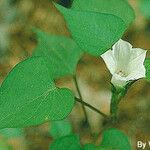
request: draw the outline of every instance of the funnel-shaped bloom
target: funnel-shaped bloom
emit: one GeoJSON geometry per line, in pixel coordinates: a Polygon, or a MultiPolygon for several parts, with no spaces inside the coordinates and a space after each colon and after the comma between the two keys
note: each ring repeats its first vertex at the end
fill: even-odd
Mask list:
{"type": "Polygon", "coordinates": [[[117,43],[113,45],[112,50],[109,50],[103,54],[101,56],[105,62],[109,70],[112,75],[111,83],[115,86],[123,87],[124,86],[129,82],[132,81],[142,78],[144,78],[146,74],[146,70],[144,66],[144,61],[146,56],[146,52],[148,51],[138,48],[132,48],[132,45],[129,43],[120,39],[117,43]]]}

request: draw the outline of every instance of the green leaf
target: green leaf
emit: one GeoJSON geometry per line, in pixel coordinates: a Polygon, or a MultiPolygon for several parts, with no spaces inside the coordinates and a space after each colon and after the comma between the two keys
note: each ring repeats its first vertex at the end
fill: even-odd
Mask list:
{"type": "Polygon", "coordinates": [[[41,124],[49,120],[61,120],[65,118],[71,111],[73,107],[74,103],[74,97],[71,91],[67,89],[62,89],[56,88],[54,82],[50,77],[50,73],[46,66],[45,61],[43,57],[32,57],[18,64],[8,75],[4,81],[1,87],[0,92],[0,128],[9,128],[24,127],[28,126],[41,124]]]}
{"type": "Polygon", "coordinates": [[[80,48],[93,55],[98,56],[102,54],[106,51],[116,42],[121,38],[126,28],[126,26],[122,19],[116,16],[110,14],[106,14],[94,12],[86,11],[78,11],[70,9],[67,9],[59,5],[55,5],[59,11],[63,14],[67,23],[68,27],[71,32],[74,39],[80,47],[80,48]]]}
{"type": "Polygon", "coordinates": [[[51,35],[36,29],[35,31],[38,37],[38,44],[35,50],[34,55],[37,56],[45,56],[45,59],[48,65],[49,70],[51,71],[51,75],[53,79],[54,79],[67,75],[71,75],[75,74],[76,68],[76,66],[82,54],[82,52],[77,45],[72,39],[62,36],[51,35]]]}
{"type": "Polygon", "coordinates": [[[62,137],[56,140],[52,143],[50,145],[50,150],[81,150],[80,142],[78,136],[72,135],[68,136],[62,137]]]}
{"type": "Polygon", "coordinates": [[[0,134],[4,136],[6,138],[10,139],[11,138],[15,138],[20,137],[24,135],[23,130],[19,128],[4,128],[6,129],[1,129],[0,132],[0,134]]]}
{"type": "Polygon", "coordinates": [[[126,135],[122,132],[116,129],[108,129],[110,130],[106,130],[103,134],[103,137],[102,142],[100,146],[100,147],[108,149],[121,150],[131,150],[130,144],[128,139],[126,135]]]}
{"type": "Polygon", "coordinates": [[[100,145],[98,146],[96,146],[92,144],[87,144],[82,147],[81,149],[79,139],[78,137],[73,135],[62,137],[54,141],[50,146],[50,150],[82,150],[80,149],[87,150],[131,150],[130,144],[128,139],[126,135],[122,132],[116,129],[109,129],[105,131],[104,130],[102,141],[100,145]]]}
{"type": "Polygon", "coordinates": [[[150,58],[146,58],[148,59],[145,59],[144,66],[145,64],[146,72],[146,79],[150,81],[150,58]]]}
{"type": "Polygon", "coordinates": [[[135,18],[135,14],[132,8],[127,1],[128,0],[74,0],[73,2],[72,9],[76,10],[89,11],[102,13],[111,14],[119,17],[125,22],[126,26],[128,26],[132,23],[135,18]]]}
{"type": "Polygon", "coordinates": [[[72,132],[72,128],[71,123],[67,120],[62,120],[60,121],[52,121],[50,125],[50,131],[49,132],[52,137],[56,139],[57,138],[61,138],[59,137],[70,135],[72,132]]]}
{"type": "Polygon", "coordinates": [[[107,129],[109,130],[104,131],[102,141],[100,145],[98,146],[94,146],[93,144],[89,144],[85,145],[83,149],[86,150],[131,150],[130,144],[128,139],[126,135],[122,132],[116,129],[107,129]]]}
{"type": "Polygon", "coordinates": [[[138,0],[139,4],[139,7],[143,15],[148,19],[150,19],[150,1],[148,0],[138,0]]]}

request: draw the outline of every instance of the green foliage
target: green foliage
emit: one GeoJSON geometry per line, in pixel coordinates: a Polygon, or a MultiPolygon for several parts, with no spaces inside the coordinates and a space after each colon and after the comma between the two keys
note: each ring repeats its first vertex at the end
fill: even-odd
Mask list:
{"type": "Polygon", "coordinates": [[[82,147],[84,148],[81,148],[80,143],[78,137],[73,135],[62,137],[54,141],[50,146],[50,150],[82,150],[80,149],[85,150],[131,150],[130,144],[126,135],[122,132],[116,129],[109,129],[105,131],[104,130],[102,141],[100,145],[98,146],[96,146],[92,144],[87,144],[82,147]]]}
{"type": "Polygon", "coordinates": [[[75,74],[76,68],[77,63],[80,58],[82,54],[82,52],[77,45],[72,39],[62,36],[51,35],[36,29],[35,31],[38,37],[38,44],[35,50],[34,55],[37,56],[44,56],[46,63],[47,61],[48,69],[50,70],[51,76],[54,79],[59,78],[66,75],[71,75],[75,74]]]}
{"type": "Polygon", "coordinates": [[[81,150],[80,142],[78,136],[74,135],[70,135],[68,136],[62,137],[56,140],[51,144],[50,145],[50,150],[81,150]]]}
{"type": "Polygon", "coordinates": [[[4,81],[1,87],[0,92],[1,93],[0,98],[0,128],[13,127],[22,127],[41,124],[42,123],[49,120],[60,120],[66,117],[71,111],[74,104],[74,97],[71,91],[67,89],[62,89],[56,88],[54,83],[50,76],[50,72],[47,68],[44,57],[32,57],[18,64],[9,74],[4,81]]]}
{"type": "Polygon", "coordinates": [[[148,0],[138,0],[139,2],[139,7],[143,15],[148,19],[150,19],[150,1],[148,0]]]}
{"type": "Polygon", "coordinates": [[[126,135],[122,132],[116,129],[111,128],[113,129],[109,129],[105,131],[104,130],[102,141],[100,145],[101,146],[95,146],[91,144],[89,144],[85,146],[84,145],[84,150],[131,150],[130,144],[126,135]]]}
{"type": "Polygon", "coordinates": [[[62,120],[60,121],[52,121],[50,125],[52,125],[50,127],[50,131],[49,132],[52,137],[56,139],[57,138],[61,138],[59,137],[70,135],[72,132],[72,127],[69,121],[67,120],[62,120]]]}
{"type": "Polygon", "coordinates": [[[130,144],[128,139],[126,135],[122,132],[116,129],[108,129],[110,130],[106,130],[103,134],[103,137],[102,142],[100,147],[108,149],[121,150],[131,150],[130,144]]]}
{"type": "Polygon", "coordinates": [[[12,147],[9,145],[8,144],[4,139],[0,139],[0,150],[12,150],[12,147]]]}
{"type": "Polygon", "coordinates": [[[22,134],[24,134],[22,129],[18,128],[4,128],[6,129],[1,129],[0,131],[0,135],[4,136],[4,137],[9,139],[10,138],[14,138],[19,137],[24,135],[22,134]]]}
{"type": "Polygon", "coordinates": [[[85,146],[84,144],[83,150],[96,150],[96,146],[92,144],[86,144],[85,146]]]}
{"type": "Polygon", "coordinates": [[[145,64],[146,72],[146,79],[150,81],[150,58],[146,58],[148,59],[145,59],[144,66],[145,64]]]}
{"type": "Polygon", "coordinates": [[[132,8],[127,1],[128,0],[74,0],[72,7],[75,10],[89,11],[101,13],[111,14],[119,17],[125,22],[126,26],[129,26],[132,22],[134,20],[135,16],[134,12],[132,8]]]}
{"type": "Polygon", "coordinates": [[[81,48],[90,54],[98,56],[102,54],[107,50],[117,41],[121,38],[126,28],[126,26],[122,19],[118,17],[111,14],[107,14],[89,11],[77,11],[73,9],[67,9],[59,5],[55,5],[59,11],[63,14],[67,23],[68,27],[71,32],[74,39],[81,48]]]}

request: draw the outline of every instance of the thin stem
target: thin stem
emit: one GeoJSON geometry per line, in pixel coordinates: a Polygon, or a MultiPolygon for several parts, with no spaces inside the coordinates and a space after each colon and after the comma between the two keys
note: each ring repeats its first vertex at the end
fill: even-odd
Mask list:
{"type": "Polygon", "coordinates": [[[85,107],[84,106],[83,98],[81,93],[80,90],[77,80],[76,75],[74,75],[73,78],[75,84],[79,97],[81,101],[83,112],[85,117],[85,121],[89,124],[88,122],[88,118],[85,107]]]}
{"type": "Polygon", "coordinates": [[[91,105],[83,101],[78,98],[75,98],[77,102],[79,102],[83,104],[84,106],[89,107],[89,108],[103,116],[104,118],[109,119],[109,117],[105,114],[91,105]]]}

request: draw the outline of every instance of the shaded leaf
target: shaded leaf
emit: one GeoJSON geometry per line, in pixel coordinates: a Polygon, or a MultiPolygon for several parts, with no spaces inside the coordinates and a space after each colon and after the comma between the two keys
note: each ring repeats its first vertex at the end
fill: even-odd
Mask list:
{"type": "Polygon", "coordinates": [[[55,5],[59,11],[63,14],[67,23],[68,27],[71,32],[74,39],[81,48],[82,49],[89,53],[93,55],[98,56],[102,54],[106,51],[116,42],[121,38],[126,28],[126,26],[122,19],[116,16],[109,14],[98,13],[86,11],[78,11],[70,9],[67,9],[59,5],[55,5]]]}
{"type": "Polygon", "coordinates": [[[132,23],[135,18],[135,14],[132,8],[129,4],[127,0],[74,0],[73,2],[72,9],[86,11],[90,11],[102,13],[111,14],[119,17],[125,22],[126,26],[128,26],[132,23]]]}
{"type": "Polygon", "coordinates": [[[28,126],[41,124],[49,120],[60,120],[66,117],[71,111],[74,104],[74,99],[73,95],[71,91],[67,89],[62,89],[56,88],[54,82],[50,77],[50,73],[46,66],[45,61],[42,57],[32,57],[18,64],[8,75],[4,81],[1,87],[0,92],[1,93],[0,98],[0,128],[24,127],[28,126]]]}
{"type": "Polygon", "coordinates": [[[38,44],[35,50],[34,55],[37,56],[46,56],[44,57],[47,63],[48,67],[50,71],[51,77],[54,79],[67,75],[71,75],[75,74],[76,68],[76,66],[82,54],[82,52],[77,45],[72,39],[62,36],[51,35],[36,29],[35,31],[37,34],[39,43],[38,44]]]}
{"type": "Polygon", "coordinates": [[[105,131],[104,131],[101,145],[99,146],[102,148],[106,148],[106,150],[108,149],[117,150],[131,150],[131,147],[128,139],[126,135],[122,132],[116,129],[109,129],[105,131]]]}
{"type": "Polygon", "coordinates": [[[150,1],[148,0],[138,0],[139,4],[139,7],[143,15],[148,19],[150,19],[150,1]]]}
{"type": "Polygon", "coordinates": [[[84,146],[83,150],[131,150],[130,144],[128,139],[126,135],[122,132],[116,129],[109,129],[103,132],[103,136],[101,144],[99,146],[95,146],[92,144],[88,144],[84,146]]]}
{"type": "Polygon", "coordinates": [[[80,142],[78,136],[74,135],[72,135],[68,136],[62,137],[56,140],[52,143],[50,145],[50,150],[81,150],[80,142]]]}
{"type": "Polygon", "coordinates": [[[0,134],[4,136],[4,137],[9,139],[10,138],[15,138],[20,137],[24,135],[23,130],[19,128],[4,128],[6,129],[1,129],[0,132],[0,134]]]}
{"type": "Polygon", "coordinates": [[[60,138],[54,141],[50,146],[50,150],[83,150],[131,150],[130,144],[128,139],[126,135],[122,132],[116,129],[109,129],[103,132],[103,136],[102,141],[100,145],[96,146],[92,144],[87,144],[83,146],[83,148],[80,147],[80,143],[78,137],[73,135],[68,136],[60,138]]]}
{"type": "Polygon", "coordinates": [[[59,137],[70,135],[72,132],[72,128],[71,123],[67,120],[62,120],[60,121],[52,121],[50,125],[50,131],[49,132],[52,137],[56,139],[57,138],[61,138],[59,137]]]}

